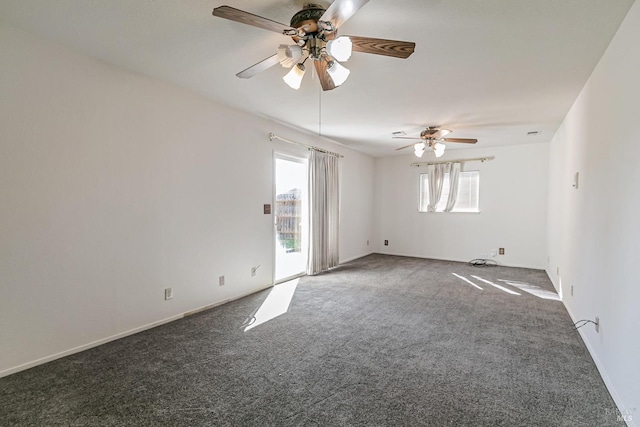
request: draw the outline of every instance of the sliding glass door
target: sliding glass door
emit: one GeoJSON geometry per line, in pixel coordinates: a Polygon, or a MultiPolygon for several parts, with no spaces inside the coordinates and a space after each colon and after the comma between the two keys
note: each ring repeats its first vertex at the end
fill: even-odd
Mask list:
{"type": "Polygon", "coordinates": [[[275,181],[274,213],[275,255],[274,284],[305,274],[307,260],[308,224],[307,173],[307,159],[276,153],[274,157],[275,181]]]}

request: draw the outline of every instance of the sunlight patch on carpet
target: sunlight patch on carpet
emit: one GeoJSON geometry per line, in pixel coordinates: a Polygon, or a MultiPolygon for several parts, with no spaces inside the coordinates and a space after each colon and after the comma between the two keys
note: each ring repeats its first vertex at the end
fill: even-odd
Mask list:
{"type": "Polygon", "coordinates": [[[250,318],[249,323],[244,330],[245,332],[257,326],[267,322],[287,312],[299,281],[299,279],[295,279],[290,281],[274,286],[265,300],[252,317],[250,318]]]}
{"type": "Polygon", "coordinates": [[[514,295],[521,295],[521,294],[510,289],[506,288],[502,286],[480,277],[479,276],[471,275],[471,277],[476,278],[474,279],[479,280],[505,292],[514,295]]]}
{"type": "Polygon", "coordinates": [[[477,288],[481,290],[483,290],[483,288],[474,283],[468,279],[455,273],[451,273],[455,276],[477,288]]]}
{"type": "Polygon", "coordinates": [[[531,285],[527,283],[518,281],[500,279],[497,281],[500,281],[517,288],[523,291],[540,298],[545,299],[560,301],[561,300],[560,296],[556,293],[540,288],[539,286],[531,285]]]}

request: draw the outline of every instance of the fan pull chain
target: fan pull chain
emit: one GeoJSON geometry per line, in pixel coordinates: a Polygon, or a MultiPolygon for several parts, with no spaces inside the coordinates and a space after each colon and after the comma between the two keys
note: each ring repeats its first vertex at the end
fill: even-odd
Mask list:
{"type": "Polygon", "coordinates": [[[322,90],[320,86],[319,87],[319,99],[318,118],[318,123],[319,121],[318,130],[318,136],[321,137],[322,137],[321,127],[322,119],[322,104],[321,100],[322,96],[322,90]]]}

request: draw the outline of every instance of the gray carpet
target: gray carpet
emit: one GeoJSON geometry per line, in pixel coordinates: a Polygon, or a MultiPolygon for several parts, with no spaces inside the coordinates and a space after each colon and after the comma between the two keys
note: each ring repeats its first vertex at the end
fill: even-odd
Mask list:
{"type": "Polygon", "coordinates": [[[502,280],[518,281],[519,286],[554,292],[544,271],[502,267],[480,268],[461,263],[379,255],[371,255],[346,264],[328,274],[301,278],[287,313],[245,332],[244,325],[272,290],[267,290],[187,318],[0,379],[0,425],[7,426],[392,426],[596,426],[620,425],[614,404],[561,302],[532,295],[502,280]],[[474,275],[521,294],[516,296],[471,276],[474,275]],[[484,289],[477,288],[452,274],[463,276],[484,289]]]}

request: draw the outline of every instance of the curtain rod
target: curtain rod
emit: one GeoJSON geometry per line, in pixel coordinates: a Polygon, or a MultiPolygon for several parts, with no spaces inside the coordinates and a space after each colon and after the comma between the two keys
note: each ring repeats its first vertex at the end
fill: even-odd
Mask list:
{"type": "Polygon", "coordinates": [[[334,156],[339,158],[343,158],[344,156],[338,153],[333,152],[317,147],[297,142],[285,139],[276,135],[273,133],[269,133],[269,140],[272,141],[275,139],[288,143],[301,146],[307,148],[311,150],[317,151],[334,156]]]}
{"type": "Polygon", "coordinates": [[[460,162],[479,161],[483,162],[492,160],[496,157],[492,156],[488,156],[490,157],[483,157],[463,159],[458,159],[442,161],[432,162],[419,162],[411,163],[410,166],[415,167],[425,166],[433,164],[442,164],[460,162]]]}

